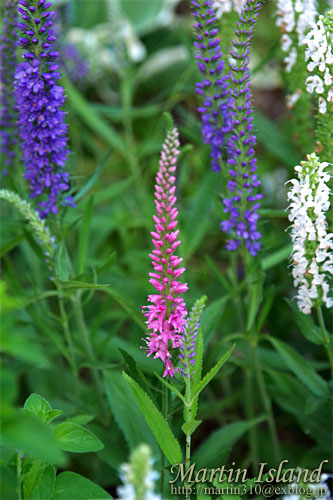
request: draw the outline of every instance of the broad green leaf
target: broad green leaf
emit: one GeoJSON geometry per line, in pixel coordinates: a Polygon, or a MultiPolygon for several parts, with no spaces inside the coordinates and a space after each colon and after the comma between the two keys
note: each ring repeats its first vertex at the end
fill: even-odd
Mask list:
{"type": "Polygon", "coordinates": [[[89,233],[92,217],[94,202],[93,196],[91,196],[87,202],[82,222],[80,226],[79,236],[78,251],[78,272],[80,276],[84,273],[86,264],[87,252],[89,240],[89,233]]]}
{"type": "Polygon", "coordinates": [[[324,398],[328,397],[330,392],[328,386],[323,378],[319,375],[316,372],[302,356],[290,346],[285,343],[267,335],[265,338],[271,342],[271,343],[279,353],[289,368],[310,391],[316,396],[324,398]]]}
{"type": "Polygon", "coordinates": [[[323,344],[323,340],[320,328],[316,326],[313,320],[312,316],[303,314],[299,309],[296,304],[289,300],[290,299],[285,299],[288,304],[293,312],[293,316],[298,326],[305,337],[309,341],[319,345],[323,344]]]}
{"type": "Polygon", "coordinates": [[[193,397],[194,398],[198,397],[201,392],[207,385],[215,376],[219,371],[224,364],[229,358],[233,351],[235,347],[235,343],[220,359],[216,364],[203,378],[194,388],[194,392],[193,397]]]}
{"type": "Polygon", "coordinates": [[[39,462],[34,462],[25,479],[23,484],[24,498],[26,500],[51,500],[53,493],[55,481],[56,471],[54,466],[50,465],[46,466],[39,462]]]}
{"type": "Polygon", "coordinates": [[[74,472],[67,471],[60,474],[56,478],[53,496],[53,500],[103,500],[112,499],[109,493],[90,480],[74,472]]]}
{"type": "Polygon", "coordinates": [[[66,462],[64,454],[60,451],[59,446],[52,434],[51,429],[42,422],[35,416],[26,411],[12,412],[10,414],[2,416],[1,433],[1,444],[14,452],[19,449],[21,453],[26,454],[35,459],[45,460],[48,463],[63,466],[66,462]]]}
{"type": "Polygon", "coordinates": [[[122,136],[115,131],[109,123],[104,120],[99,114],[73,85],[68,78],[63,77],[62,80],[70,104],[78,115],[86,125],[86,126],[94,131],[101,137],[113,148],[124,153],[126,152],[126,150],[122,136]]]}
{"type": "Polygon", "coordinates": [[[146,442],[157,453],[158,447],[154,438],[150,431],[148,426],[136,403],[135,399],[130,388],[120,373],[113,371],[105,371],[104,376],[106,391],[108,400],[112,413],[128,444],[130,449],[132,450],[143,442],[146,442]]]}
{"type": "Polygon", "coordinates": [[[52,410],[51,406],[46,399],[39,395],[35,393],[32,393],[27,399],[24,404],[24,409],[32,413],[37,416],[44,417],[46,413],[52,410]]]}
{"type": "Polygon", "coordinates": [[[201,420],[191,420],[190,422],[186,422],[182,425],[182,429],[185,435],[192,435],[194,432],[202,422],[201,420]]]}
{"type": "Polygon", "coordinates": [[[58,425],[54,430],[54,437],[58,440],[60,449],[65,451],[82,453],[87,452],[95,452],[104,448],[103,443],[91,432],[78,424],[70,422],[65,422],[58,425]]]}
{"type": "Polygon", "coordinates": [[[142,388],[123,371],[123,376],[129,385],[140,409],[143,414],[159,445],[170,463],[171,464],[180,463],[182,460],[182,455],[179,443],[174,436],[165,418],[156,407],[152,401],[142,388]]]}
{"type": "Polygon", "coordinates": [[[47,423],[51,422],[52,421],[59,416],[63,414],[63,411],[61,410],[51,410],[47,412],[46,411],[44,418],[47,423]]]}
{"type": "Polygon", "coordinates": [[[198,467],[210,467],[215,465],[219,465],[225,461],[231,449],[239,438],[251,428],[266,420],[264,416],[259,417],[248,421],[236,422],[229,424],[218,430],[213,432],[195,452],[191,461],[196,463],[198,467]]]}
{"type": "Polygon", "coordinates": [[[79,281],[62,281],[61,284],[65,289],[71,289],[69,290],[80,289],[98,289],[105,288],[111,286],[108,284],[95,284],[87,283],[79,281]]]}

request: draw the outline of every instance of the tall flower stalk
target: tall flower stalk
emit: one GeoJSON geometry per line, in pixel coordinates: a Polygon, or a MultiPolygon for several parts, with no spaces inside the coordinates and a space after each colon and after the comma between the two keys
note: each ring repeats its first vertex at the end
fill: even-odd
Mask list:
{"type": "Polygon", "coordinates": [[[255,154],[256,137],[253,131],[253,112],[251,99],[249,63],[250,45],[256,20],[262,3],[256,0],[247,0],[242,9],[235,33],[235,37],[232,41],[232,49],[230,53],[232,60],[230,64],[230,78],[233,84],[230,88],[230,99],[229,104],[231,116],[231,133],[227,143],[229,173],[231,178],[228,182],[228,189],[232,195],[223,200],[224,212],[229,214],[229,220],[224,220],[221,224],[222,230],[229,234],[229,240],[226,246],[227,250],[237,250],[242,243],[254,257],[261,248],[261,233],[256,229],[259,217],[258,210],[261,205],[257,202],[264,196],[256,191],[261,183],[256,172],[257,168],[257,161],[255,154]]]}
{"type": "Polygon", "coordinates": [[[18,20],[17,9],[18,0],[8,0],[4,8],[3,31],[0,41],[0,73],[1,91],[0,104],[1,108],[0,115],[0,122],[2,169],[2,175],[8,176],[8,170],[13,166],[15,155],[15,149],[17,141],[16,126],[15,127],[16,117],[14,94],[14,79],[16,62],[17,34],[17,24],[18,20]]]}
{"type": "Polygon", "coordinates": [[[330,192],[328,185],[330,176],[327,170],[328,163],[320,161],[315,153],[308,155],[307,160],[295,167],[297,178],[290,181],[291,185],[288,195],[290,201],[289,210],[289,219],[292,224],[290,233],[293,245],[292,258],[292,275],[294,279],[294,284],[298,290],[297,297],[298,308],[305,314],[310,314],[312,309],[324,305],[328,308],[333,307],[333,299],[329,294],[329,280],[333,273],[333,233],[328,232],[326,214],[330,206],[329,196],[330,192]]]}
{"type": "Polygon", "coordinates": [[[60,54],[51,47],[57,39],[51,27],[54,12],[50,11],[52,3],[46,0],[21,0],[18,10],[21,15],[21,21],[18,25],[21,31],[18,43],[24,49],[23,62],[19,64],[15,75],[16,83],[16,101],[19,112],[19,131],[22,144],[23,159],[26,167],[26,171],[24,176],[30,185],[30,194],[31,198],[39,197],[39,213],[44,219],[49,213],[57,214],[59,201],[73,206],[73,199],[69,196],[63,198],[63,192],[69,191],[69,173],[64,169],[69,151],[67,147],[67,126],[64,121],[65,113],[61,108],[65,102],[64,89],[55,82],[61,78],[57,61],[60,54]]]}
{"type": "Polygon", "coordinates": [[[147,319],[146,323],[149,331],[148,336],[145,340],[147,347],[148,356],[154,354],[154,358],[160,358],[166,367],[163,376],[174,376],[175,370],[173,366],[170,350],[182,347],[182,336],[186,322],[185,318],[187,313],[184,299],[179,295],[187,291],[188,287],[186,283],[181,283],[178,279],[186,269],[180,266],[182,259],[177,256],[175,252],[181,242],[178,238],[179,232],[176,228],[178,224],[177,218],[178,211],[175,205],[176,201],[175,191],[176,191],[175,176],[177,160],[179,152],[178,130],[175,128],[168,132],[162,148],[159,170],[156,177],[155,194],[156,215],[154,215],[155,231],[151,232],[154,248],[150,256],[152,260],[154,271],[149,273],[151,283],[159,293],[148,296],[149,306],[143,306],[144,315],[147,319]]]}
{"type": "Polygon", "coordinates": [[[209,144],[211,148],[211,162],[212,170],[217,172],[221,170],[223,152],[225,145],[225,135],[230,129],[230,117],[227,103],[228,93],[228,87],[227,76],[223,75],[224,67],[223,55],[220,44],[220,39],[217,37],[218,31],[216,19],[216,13],[213,7],[214,2],[211,0],[191,0],[191,5],[193,9],[195,35],[196,39],[194,45],[197,51],[196,56],[198,68],[202,76],[202,80],[196,84],[196,92],[204,98],[203,105],[198,108],[202,121],[202,133],[205,143],[209,144]]]}

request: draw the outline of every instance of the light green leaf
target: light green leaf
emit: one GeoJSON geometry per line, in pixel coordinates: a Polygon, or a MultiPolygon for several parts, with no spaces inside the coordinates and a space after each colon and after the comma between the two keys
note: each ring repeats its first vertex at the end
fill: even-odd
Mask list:
{"type": "Polygon", "coordinates": [[[54,489],[53,500],[104,500],[112,499],[109,493],[90,480],[74,472],[66,471],[68,472],[63,472],[57,476],[54,489]]]}
{"type": "Polygon", "coordinates": [[[195,387],[194,390],[193,399],[194,399],[199,396],[200,393],[214,377],[229,358],[233,351],[235,347],[235,343],[220,359],[216,364],[204,377],[195,387]]]}
{"type": "Polygon", "coordinates": [[[35,393],[32,393],[27,399],[24,404],[24,409],[34,414],[35,415],[44,417],[46,413],[52,410],[52,408],[48,401],[41,396],[35,393]]]}
{"type": "Polygon", "coordinates": [[[171,464],[180,463],[182,460],[182,455],[179,443],[174,436],[166,420],[143,389],[123,371],[123,376],[129,385],[140,409],[143,414],[159,445],[170,463],[171,464]]]}
{"type": "Polygon", "coordinates": [[[103,443],[91,432],[78,424],[70,422],[65,422],[60,424],[55,428],[54,433],[55,438],[58,440],[60,449],[65,451],[82,453],[85,452],[95,452],[104,448],[103,443]]]}
{"type": "Polygon", "coordinates": [[[188,422],[186,422],[182,425],[182,429],[185,435],[192,435],[194,432],[202,422],[201,420],[192,420],[188,422]]]}
{"type": "Polygon", "coordinates": [[[105,288],[111,286],[108,284],[95,284],[87,283],[79,281],[62,281],[61,284],[65,289],[98,289],[105,288]]]}
{"type": "Polygon", "coordinates": [[[38,463],[34,462],[25,479],[23,484],[24,498],[26,500],[51,500],[53,493],[55,481],[56,472],[55,467],[51,465],[45,466],[38,463]]]}
{"type": "Polygon", "coordinates": [[[310,365],[301,355],[290,346],[268,335],[264,337],[271,342],[271,343],[279,353],[289,368],[310,391],[315,395],[324,398],[329,397],[329,388],[325,381],[310,365]]]}

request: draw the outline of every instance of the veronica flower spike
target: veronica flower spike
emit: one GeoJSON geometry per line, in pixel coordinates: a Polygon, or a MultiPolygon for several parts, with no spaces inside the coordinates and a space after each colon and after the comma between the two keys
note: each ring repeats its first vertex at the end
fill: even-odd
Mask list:
{"type": "Polygon", "coordinates": [[[174,376],[175,370],[173,366],[170,350],[181,347],[187,311],[184,301],[180,295],[188,290],[187,284],[179,282],[179,278],[184,271],[185,267],[179,267],[183,259],[174,254],[181,242],[178,238],[179,232],[177,225],[178,210],[175,206],[176,200],[175,192],[176,188],[175,183],[176,179],[175,175],[177,159],[179,152],[178,130],[175,128],[168,132],[162,149],[158,172],[156,177],[155,194],[156,215],[154,215],[155,231],[151,232],[154,248],[150,256],[152,260],[154,271],[149,273],[150,283],[154,286],[158,293],[148,296],[149,306],[143,306],[144,315],[147,319],[148,337],[144,339],[147,345],[147,356],[154,354],[154,358],[160,358],[166,367],[163,376],[174,376]]]}
{"type": "Polygon", "coordinates": [[[202,120],[202,134],[205,142],[211,146],[211,165],[213,171],[220,171],[224,145],[225,145],[225,134],[229,131],[230,127],[229,111],[227,103],[228,93],[228,86],[227,75],[223,75],[224,66],[223,55],[220,45],[220,39],[216,36],[218,32],[216,18],[216,13],[213,7],[214,2],[211,0],[191,0],[191,4],[195,21],[194,25],[196,40],[194,44],[197,51],[196,56],[198,68],[202,76],[202,81],[196,84],[196,92],[204,98],[203,106],[198,107],[202,120]]]}
{"type": "Polygon", "coordinates": [[[261,248],[260,240],[261,236],[257,229],[259,201],[264,196],[256,192],[261,183],[256,173],[257,167],[257,161],[255,157],[255,151],[256,137],[253,131],[253,112],[251,98],[249,64],[250,43],[255,23],[258,16],[261,3],[256,0],[247,0],[242,9],[235,33],[235,39],[231,41],[233,47],[230,53],[232,60],[230,64],[230,78],[233,84],[230,90],[230,105],[232,128],[227,145],[229,173],[231,178],[228,183],[228,189],[231,193],[230,197],[223,200],[224,212],[229,214],[229,220],[222,221],[221,228],[231,237],[225,247],[229,250],[236,250],[243,242],[250,253],[255,256],[261,248]]]}
{"type": "Polygon", "coordinates": [[[24,62],[19,63],[16,74],[16,101],[19,112],[19,131],[22,144],[23,158],[26,168],[25,177],[30,185],[31,198],[39,197],[39,209],[41,217],[45,218],[50,213],[57,214],[59,202],[73,206],[73,201],[71,197],[62,198],[62,192],[69,190],[69,173],[64,170],[69,151],[67,147],[67,126],[64,122],[65,112],[61,110],[65,100],[64,89],[55,83],[61,76],[58,70],[59,66],[57,62],[59,54],[51,48],[56,39],[52,28],[54,12],[50,11],[52,3],[46,0],[20,0],[18,10],[21,15],[21,21],[18,25],[22,33],[18,43],[25,51],[23,55],[24,62]]]}
{"type": "Polygon", "coordinates": [[[15,154],[15,147],[17,139],[16,134],[16,117],[13,88],[16,62],[16,46],[17,24],[18,20],[17,11],[17,0],[8,0],[4,8],[3,31],[0,42],[0,71],[1,93],[0,103],[1,105],[0,125],[1,143],[1,153],[2,173],[4,176],[8,175],[8,168],[12,167],[15,154]]]}
{"type": "Polygon", "coordinates": [[[314,152],[307,157],[307,161],[303,161],[295,169],[298,178],[290,180],[291,186],[287,196],[290,202],[289,209],[289,219],[292,223],[290,232],[293,246],[292,255],[292,275],[294,279],[294,284],[298,290],[297,297],[298,308],[305,314],[310,314],[313,307],[317,308],[324,304],[327,308],[333,307],[333,299],[329,292],[329,283],[333,274],[333,233],[329,233],[326,214],[330,206],[330,190],[328,186],[330,175],[327,170],[328,162],[321,162],[314,152]]]}

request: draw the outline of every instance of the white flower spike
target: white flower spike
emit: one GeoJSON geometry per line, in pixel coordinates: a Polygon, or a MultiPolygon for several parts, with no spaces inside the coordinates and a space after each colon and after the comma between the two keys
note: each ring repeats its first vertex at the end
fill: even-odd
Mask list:
{"type": "Polygon", "coordinates": [[[289,205],[289,219],[292,223],[291,228],[291,237],[293,245],[292,256],[293,264],[292,275],[294,279],[294,284],[298,289],[297,300],[299,308],[304,314],[310,314],[313,307],[318,307],[324,304],[328,308],[333,307],[333,300],[329,295],[329,279],[333,272],[333,233],[328,233],[325,213],[330,207],[328,183],[331,175],[325,170],[330,165],[326,162],[321,162],[314,152],[300,165],[294,167],[298,178],[290,181],[291,187],[288,193],[289,205]]]}

